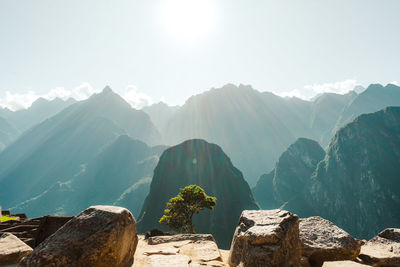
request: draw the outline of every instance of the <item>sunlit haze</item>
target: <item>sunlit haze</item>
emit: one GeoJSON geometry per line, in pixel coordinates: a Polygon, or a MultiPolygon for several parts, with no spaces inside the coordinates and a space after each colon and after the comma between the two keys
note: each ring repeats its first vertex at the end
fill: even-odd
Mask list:
{"type": "Polygon", "coordinates": [[[309,99],[322,92],[346,92],[358,85],[367,86],[372,83],[395,83],[400,81],[400,55],[399,18],[400,1],[390,0],[384,2],[356,0],[320,1],[309,0],[269,1],[191,0],[122,0],[117,3],[104,0],[19,1],[3,0],[0,5],[0,106],[18,109],[26,107],[39,97],[51,98],[71,96],[81,100],[94,92],[100,92],[107,84],[137,108],[148,104],[163,101],[172,105],[181,105],[191,96],[229,83],[250,85],[256,90],[273,92],[279,95],[309,99]]]}

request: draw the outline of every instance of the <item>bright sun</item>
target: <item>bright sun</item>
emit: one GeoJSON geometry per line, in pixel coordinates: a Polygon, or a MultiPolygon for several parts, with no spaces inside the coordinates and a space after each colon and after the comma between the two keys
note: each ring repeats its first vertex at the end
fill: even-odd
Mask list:
{"type": "Polygon", "coordinates": [[[182,41],[187,41],[192,42],[204,38],[211,29],[213,25],[215,8],[214,3],[215,0],[164,0],[162,11],[163,24],[168,34],[173,37],[182,41]]]}

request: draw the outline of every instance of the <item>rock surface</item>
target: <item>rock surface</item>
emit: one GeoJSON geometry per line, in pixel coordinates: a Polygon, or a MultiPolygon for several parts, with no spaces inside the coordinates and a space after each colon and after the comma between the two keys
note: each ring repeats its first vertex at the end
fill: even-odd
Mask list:
{"type": "Polygon", "coordinates": [[[326,261],[328,262],[324,262],[322,266],[325,267],[365,267],[369,265],[367,265],[352,261],[326,261]]]}
{"type": "Polygon", "coordinates": [[[297,216],[287,211],[277,210],[247,210],[243,211],[234,235],[229,257],[229,263],[235,266],[251,267],[264,266],[299,266],[301,258],[301,245],[299,237],[299,221],[297,216]]]}
{"type": "Polygon", "coordinates": [[[135,255],[135,259],[133,267],[156,267],[163,266],[167,267],[171,266],[178,267],[211,266],[222,267],[224,266],[229,267],[229,265],[223,262],[221,254],[212,235],[206,234],[197,234],[193,235],[187,234],[178,234],[180,235],[166,236],[161,236],[151,237],[146,241],[143,236],[140,237],[138,246],[135,255]]]}
{"type": "Polygon", "coordinates": [[[92,206],[82,212],[67,223],[54,234],[41,243],[34,251],[20,262],[20,266],[75,266],[98,267],[115,266],[120,267],[129,266],[132,262],[136,247],[138,242],[136,228],[136,223],[132,214],[126,209],[120,207],[110,206],[92,206]]]}
{"type": "Polygon", "coordinates": [[[318,266],[322,266],[323,261],[355,260],[359,253],[361,244],[345,231],[335,225],[331,222],[320,217],[316,216],[303,219],[300,219],[299,229],[300,237],[302,244],[302,254],[309,259],[310,262],[318,266]]]}
{"type": "Polygon", "coordinates": [[[365,262],[371,264],[375,266],[400,266],[400,229],[392,228],[388,228],[379,233],[376,237],[369,241],[361,247],[361,251],[359,257],[365,262]]]}
{"type": "Polygon", "coordinates": [[[21,259],[22,258],[32,252],[32,248],[27,245],[22,241],[12,234],[10,233],[0,233],[0,266],[2,266],[10,264],[14,264],[18,263],[21,259]]]}

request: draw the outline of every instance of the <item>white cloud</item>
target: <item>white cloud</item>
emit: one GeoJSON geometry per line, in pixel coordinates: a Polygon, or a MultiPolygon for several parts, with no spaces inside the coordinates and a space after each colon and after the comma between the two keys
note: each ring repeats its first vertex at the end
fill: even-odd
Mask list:
{"type": "Polygon", "coordinates": [[[89,98],[92,94],[102,91],[100,90],[94,90],[89,83],[84,83],[71,90],[68,90],[62,87],[58,87],[49,91],[48,93],[44,94],[38,94],[34,91],[29,91],[25,93],[11,93],[10,91],[6,91],[3,96],[0,96],[0,106],[14,111],[21,109],[25,109],[31,106],[34,101],[41,97],[48,100],[52,100],[58,98],[65,100],[69,98],[73,98],[77,100],[83,100],[89,98]]]}
{"type": "Polygon", "coordinates": [[[282,97],[297,97],[303,99],[308,100],[320,94],[326,93],[330,93],[345,94],[354,89],[359,83],[355,80],[350,79],[344,81],[332,83],[317,84],[309,85],[304,86],[302,89],[295,89],[290,91],[284,92],[272,92],[282,97]]]}
{"type": "Polygon", "coordinates": [[[140,109],[153,103],[153,101],[151,97],[145,94],[137,92],[137,90],[135,86],[134,85],[130,85],[126,87],[125,91],[122,95],[122,96],[133,108],[140,109]]]}
{"type": "Polygon", "coordinates": [[[306,98],[299,89],[295,89],[290,91],[284,92],[279,92],[273,91],[274,94],[282,97],[295,97],[299,98],[304,99],[306,98]]]}
{"type": "Polygon", "coordinates": [[[317,94],[327,93],[331,93],[344,94],[354,89],[354,87],[358,85],[358,83],[354,80],[349,80],[351,79],[343,81],[332,83],[317,84],[304,86],[305,89],[310,89],[316,93],[317,94]]]}
{"type": "Polygon", "coordinates": [[[26,93],[15,93],[15,94],[8,91],[6,91],[3,97],[0,98],[0,106],[9,108],[10,110],[14,110],[23,109],[28,107],[38,98],[37,94],[33,91],[29,91],[26,93]]]}

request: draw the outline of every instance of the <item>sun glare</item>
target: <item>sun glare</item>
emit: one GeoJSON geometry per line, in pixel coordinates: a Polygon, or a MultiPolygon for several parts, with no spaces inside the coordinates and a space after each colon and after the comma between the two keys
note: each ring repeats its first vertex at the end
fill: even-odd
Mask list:
{"type": "Polygon", "coordinates": [[[168,35],[179,40],[193,42],[205,38],[210,31],[213,25],[214,19],[215,5],[213,0],[164,0],[163,3],[162,14],[163,24],[168,35]]]}

